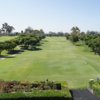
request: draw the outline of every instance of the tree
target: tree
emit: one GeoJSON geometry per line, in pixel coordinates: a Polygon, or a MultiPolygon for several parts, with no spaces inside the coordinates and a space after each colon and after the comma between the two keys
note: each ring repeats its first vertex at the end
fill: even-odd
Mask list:
{"type": "Polygon", "coordinates": [[[30,27],[28,27],[25,29],[25,33],[32,33],[33,31],[34,30],[30,27]]]}
{"type": "Polygon", "coordinates": [[[14,27],[9,25],[7,24],[9,23],[6,23],[2,24],[2,30],[5,35],[6,33],[6,35],[11,33],[14,29],[14,27]]]}
{"type": "Polygon", "coordinates": [[[5,43],[5,50],[9,51],[8,52],[8,53],[16,47],[17,45],[14,40],[9,40],[11,41],[5,41],[4,45],[5,43]]]}
{"type": "Polygon", "coordinates": [[[72,34],[76,34],[80,33],[80,29],[76,26],[77,27],[72,27],[71,32],[72,30],[72,34]]]}
{"type": "Polygon", "coordinates": [[[2,34],[2,30],[0,28],[0,36],[2,34]]]}
{"type": "Polygon", "coordinates": [[[81,32],[79,36],[79,39],[83,41],[84,40],[86,35],[85,36],[85,32],[81,32]]]}
{"type": "Polygon", "coordinates": [[[79,41],[80,29],[77,27],[72,27],[71,31],[71,35],[70,39],[72,42],[76,42],[79,41]]]}
{"type": "Polygon", "coordinates": [[[65,36],[68,41],[70,38],[70,34],[69,33],[65,33],[65,36]]]}
{"type": "Polygon", "coordinates": [[[0,56],[1,54],[1,53],[4,49],[4,42],[0,42],[0,56]]]}
{"type": "Polygon", "coordinates": [[[30,47],[31,50],[35,48],[36,48],[37,44],[38,46],[41,40],[42,38],[43,40],[43,33],[41,34],[39,30],[35,30],[35,33],[27,34],[21,34],[18,38],[17,36],[17,41],[20,46],[24,49],[29,49],[30,47]]]}
{"type": "Polygon", "coordinates": [[[58,32],[57,35],[58,36],[64,36],[66,35],[62,32],[58,32]]]}
{"type": "Polygon", "coordinates": [[[7,31],[8,34],[12,32],[14,29],[14,27],[12,26],[8,26],[7,31]]]}

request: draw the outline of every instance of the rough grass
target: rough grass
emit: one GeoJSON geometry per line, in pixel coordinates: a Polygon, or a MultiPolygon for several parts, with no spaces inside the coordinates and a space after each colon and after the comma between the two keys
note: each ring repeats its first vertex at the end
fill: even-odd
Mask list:
{"type": "Polygon", "coordinates": [[[61,37],[53,37],[51,38],[47,38],[42,41],[42,45],[38,48],[40,48],[43,50],[31,51],[26,51],[20,54],[18,54],[12,58],[7,58],[3,60],[0,60],[0,79],[8,80],[12,80],[31,81],[39,81],[49,79],[49,80],[60,81],[66,81],[69,83],[69,87],[72,88],[83,88],[88,86],[88,83],[89,79],[98,77],[99,75],[100,77],[100,56],[96,55],[92,52],[90,51],[88,47],[84,46],[75,46],[70,42],[65,39],[67,38],[61,37]]]}

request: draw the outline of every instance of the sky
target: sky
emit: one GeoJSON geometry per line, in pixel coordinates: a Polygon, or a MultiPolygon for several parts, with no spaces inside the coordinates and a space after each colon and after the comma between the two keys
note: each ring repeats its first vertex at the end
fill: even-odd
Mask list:
{"type": "Polygon", "coordinates": [[[79,27],[81,31],[85,31],[89,30],[94,31],[100,31],[100,0],[0,0],[0,28],[4,22],[6,22],[10,25],[14,26],[16,30],[14,31],[19,31],[23,30],[29,26],[30,26],[34,29],[42,29],[46,32],[52,31],[59,32],[57,31],[64,32],[70,32],[70,30],[73,26],[77,26],[79,27]]]}

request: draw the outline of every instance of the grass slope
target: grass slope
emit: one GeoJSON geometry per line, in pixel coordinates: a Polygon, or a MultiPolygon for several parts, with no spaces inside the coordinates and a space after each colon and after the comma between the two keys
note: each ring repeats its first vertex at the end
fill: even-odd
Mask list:
{"type": "Polygon", "coordinates": [[[89,79],[98,77],[99,75],[100,77],[100,57],[97,55],[96,55],[88,50],[88,48],[84,46],[74,46],[71,42],[67,41],[64,37],[53,37],[51,38],[46,38],[46,39],[42,41],[42,45],[41,46],[42,50],[34,51],[26,51],[21,54],[17,54],[14,58],[9,58],[2,60],[0,60],[0,79],[11,80],[32,81],[30,82],[34,81],[38,80],[38,81],[43,80],[50,79],[48,80],[62,81],[66,81],[69,83],[69,87],[71,88],[75,88],[86,87],[88,84],[89,79]]]}

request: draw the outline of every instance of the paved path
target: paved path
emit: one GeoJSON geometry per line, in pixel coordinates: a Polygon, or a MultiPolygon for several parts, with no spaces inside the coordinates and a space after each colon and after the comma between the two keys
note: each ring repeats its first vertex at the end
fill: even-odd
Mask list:
{"type": "Polygon", "coordinates": [[[73,98],[73,100],[100,100],[100,99],[95,96],[87,90],[71,90],[73,98]]]}

